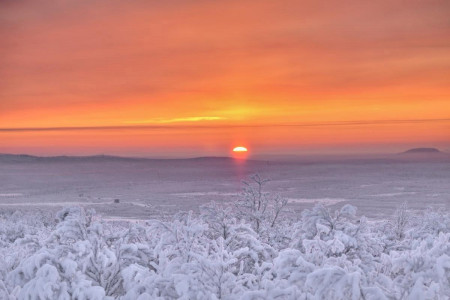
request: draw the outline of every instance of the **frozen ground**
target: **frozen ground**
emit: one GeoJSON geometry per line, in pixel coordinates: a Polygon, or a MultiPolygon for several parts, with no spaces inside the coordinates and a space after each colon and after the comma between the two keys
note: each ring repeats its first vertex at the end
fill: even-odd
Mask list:
{"type": "Polygon", "coordinates": [[[263,177],[271,179],[266,191],[276,193],[289,200],[290,211],[299,211],[318,202],[330,206],[341,206],[348,203],[358,206],[359,213],[371,217],[379,217],[390,215],[400,203],[407,201],[410,209],[419,210],[431,206],[450,209],[450,164],[448,160],[414,162],[390,160],[364,160],[315,162],[307,161],[278,162],[256,161],[239,162],[226,158],[205,158],[185,160],[126,160],[100,157],[87,159],[62,158],[58,159],[0,159],[0,205],[1,209],[24,210],[34,209],[57,210],[64,206],[76,205],[95,208],[98,213],[110,218],[127,218],[146,219],[161,213],[171,214],[180,210],[196,210],[201,205],[211,201],[222,202],[236,200],[242,189],[242,180],[251,174],[258,173],[263,177]],[[120,203],[114,203],[114,199],[119,199],[120,203]]]}

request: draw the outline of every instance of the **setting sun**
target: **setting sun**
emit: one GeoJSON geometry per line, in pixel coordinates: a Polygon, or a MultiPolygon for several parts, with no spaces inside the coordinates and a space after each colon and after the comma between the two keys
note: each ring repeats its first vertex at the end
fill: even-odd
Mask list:
{"type": "Polygon", "coordinates": [[[233,149],[233,152],[246,152],[248,151],[246,147],[240,146],[236,147],[233,149]]]}

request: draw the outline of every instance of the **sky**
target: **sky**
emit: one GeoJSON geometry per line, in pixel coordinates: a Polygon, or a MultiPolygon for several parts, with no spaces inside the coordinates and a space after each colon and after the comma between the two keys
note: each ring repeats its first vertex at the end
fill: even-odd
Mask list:
{"type": "Polygon", "coordinates": [[[38,0],[1,0],[0,8],[0,153],[22,153],[44,155],[75,155],[108,154],[139,156],[171,157],[227,155],[233,147],[243,145],[253,154],[358,153],[396,152],[413,147],[436,147],[450,151],[450,1],[420,0],[339,1],[265,0],[196,1],[38,0]]]}

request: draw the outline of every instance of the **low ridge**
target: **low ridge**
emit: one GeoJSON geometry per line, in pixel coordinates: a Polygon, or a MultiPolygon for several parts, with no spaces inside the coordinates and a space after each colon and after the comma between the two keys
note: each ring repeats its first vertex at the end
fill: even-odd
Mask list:
{"type": "Polygon", "coordinates": [[[441,151],[436,148],[413,148],[411,149],[410,149],[401,153],[402,154],[416,154],[420,153],[425,154],[438,153],[442,153],[441,151]]]}

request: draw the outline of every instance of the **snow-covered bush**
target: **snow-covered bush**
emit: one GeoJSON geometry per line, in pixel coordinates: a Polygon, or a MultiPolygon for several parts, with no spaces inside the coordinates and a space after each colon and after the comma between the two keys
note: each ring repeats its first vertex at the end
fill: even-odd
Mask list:
{"type": "Polygon", "coordinates": [[[21,213],[0,213],[0,299],[14,300],[19,299],[133,300],[164,299],[450,299],[450,214],[443,210],[429,210],[414,214],[403,206],[388,220],[370,220],[358,215],[355,207],[347,205],[335,210],[319,205],[303,211],[296,221],[276,217],[277,206],[256,192],[256,197],[243,200],[264,198],[260,204],[268,207],[261,211],[245,205],[238,211],[235,206],[212,204],[202,207],[199,215],[189,212],[176,214],[170,221],[150,220],[144,224],[118,224],[103,221],[93,212],[77,207],[63,209],[54,216],[36,213],[35,217],[21,213]]]}

